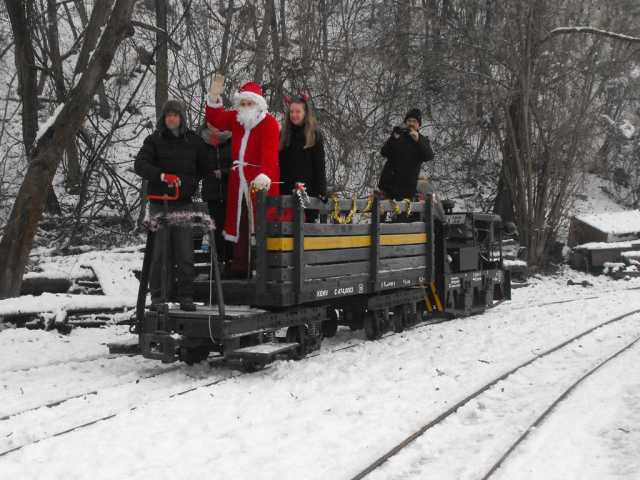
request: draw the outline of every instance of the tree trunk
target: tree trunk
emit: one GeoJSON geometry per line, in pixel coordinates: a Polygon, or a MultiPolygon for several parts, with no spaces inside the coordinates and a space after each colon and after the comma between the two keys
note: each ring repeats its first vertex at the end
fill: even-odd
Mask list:
{"type": "MultiPolygon", "coordinates": [[[[102,118],[106,120],[110,119],[111,115],[111,110],[104,86],[104,82],[101,82],[98,88],[99,104],[99,113],[102,118]]],[[[79,14],[83,27],[86,28],[89,23],[89,20],[84,3],[84,0],[74,0],[74,4],[75,4],[79,14]]],[[[65,4],[66,9],[67,4],[65,4]]],[[[69,23],[72,25],[72,22],[69,23]]]]}
{"type": "Polygon", "coordinates": [[[35,66],[35,58],[32,35],[33,27],[30,23],[30,18],[32,18],[33,0],[6,0],[5,2],[12,28],[14,41],[15,61],[19,85],[18,89],[22,104],[22,131],[25,150],[28,156],[36,137],[38,126],[37,73],[35,66]]]}
{"type": "MultiPolygon", "coordinates": [[[[38,94],[39,88],[37,78],[37,70],[35,66],[35,55],[33,45],[33,37],[32,33],[34,29],[33,20],[33,0],[19,0],[13,1],[9,0],[5,2],[13,31],[15,48],[15,60],[19,83],[19,92],[22,102],[22,124],[23,142],[27,158],[31,158],[31,151],[34,145],[38,129],[38,94]]],[[[60,205],[50,184],[46,189],[47,193],[46,212],[60,214],[60,205]]]]}
{"type": "Polygon", "coordinates": [[[278,109],[276,110],[281,111],[283,107],[283,89],[282,66],[282,61],[280,53],[280,38],[278,34],[277,13],[274,0],[267,0],[269,6],[268,10],[272,45],[273,55],[273,73],[271,81],[273,90],[273,94],[271,98],[271,110],[278,109]]]}
{"type": "MultiPolygon", "coordinates": [[[[135,0],[117,0],[109,17],[109,10],[103,10],[103,18],[95,19],[104,25],[104,20],[109,19],[98,44],[86,66],[77,84],[70,92],[62,109],[47,131],[38,141],[23,182],[18,193],[0,244],[0,299],[18,295],[20,291],[24,269],[45,205],[47,188],[51,183],[68,138],[76,135],[84,120],[100,83],[104,78],[113,60],[116,50],[123,39],[133,31],[130,21],[135,0]]],[[[102,2],[98,2],[94,11],[102,2]]]]}
{"type": "MultiPolygon", "coordinates": [[[[47,0],[47,36],[49,48],[49,55],[51,63],[56,95],[56,99],[58,103],[62,103],[66,95],[66,90],[59,44],[59,40],[57,12],[57,5],[56,0],[47,0]]],[[[75,137],[70,138],[65,149],[66,166],[65,179],[65,187],[68,193],[77,195],[79,187],[82,172],[81,171],[80,161],[75,140],[75,137]]]]}
{"type": "MultiPolygon", "coordinates": [[[[157,48],[156,53],[156,74],[155,95],[156,119],[160,118],[163,106],[166,102],[168,98],[168,43],[167,34],[156,32],[156,39],[157,48]]],[[[167,31],[167,0],[155,0],[156,20],[156,27],[165,32],[167,31]]]]}
{"type": "Polygon", "coordinates": [[[270,20],[271,16],[270,10],[271,0],[266,0],[265,9],[262,25],[259,36],[256,41],[254,80],[258,83],[262,83],[264,77],[264,73],[267,60],[268,50],[267,40],[269,33],[270,20]]]}
{"type": "Polygon", "coordinates": [[[91,16],[85,30],[85,36],[83,46],[79,54],[75,69],[75,75],[81,74],[87,68],[91,55],[94,50],[99,39],[102,28],[105,24],[108,18],[108,14],[112,9],[114,0],[102,0],[98,2],[95,2],[93,8],[91,16]]]}
{"type": "Polygon", "coordinates": [[[228,63],[231,31],[234,7],[234,0],[229,0],[226,10],[225,23],[222,41],[221,51],[220,64],[219,70],[221,74],[226,75],[228,63]]]}

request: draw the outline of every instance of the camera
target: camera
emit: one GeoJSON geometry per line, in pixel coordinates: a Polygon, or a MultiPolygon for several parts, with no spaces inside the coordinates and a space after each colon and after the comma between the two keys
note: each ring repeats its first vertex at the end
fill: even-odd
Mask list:
{"type": "Polygon", "coordinates": [[[410,131],[409,128],[408,128],[404,126],[397,126],[393,128],[393,133],[399,135],[409,135],[410,131]]]}

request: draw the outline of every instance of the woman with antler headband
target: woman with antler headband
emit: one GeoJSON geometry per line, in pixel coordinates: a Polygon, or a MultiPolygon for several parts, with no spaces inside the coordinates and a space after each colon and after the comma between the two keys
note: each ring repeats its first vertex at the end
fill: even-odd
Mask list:
{"type": "MultiPolygon", "coordinates": [[[[326,194],[326,185],[325,154],[322,134],[318,128],[316,118],[309,102],[309,94],[301,94],[294,98],[284,97],[287,107],[281,135],[279,159],[280,168],[281,190],[282,194],[291,194],[298,183],[303,183],[309,196],[324,198],[326,194]]],[[[306,211],[306,222],[315,222],[318,212],[306,211]]]]}

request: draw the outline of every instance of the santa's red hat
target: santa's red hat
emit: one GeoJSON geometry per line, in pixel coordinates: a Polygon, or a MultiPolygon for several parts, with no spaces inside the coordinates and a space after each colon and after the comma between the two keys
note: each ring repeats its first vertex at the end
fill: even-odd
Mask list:
{"type": "Polygon", "coordinates": [[[262,87],[258,83],[254,82],[247,82],[242,85],[238,92],[234,96],[234,104],[238,105],[241,99],[245,99],[254,101],[258,106],[260,110],[267,110],[268,107],[265,99],[263,95],[262,87]]]}

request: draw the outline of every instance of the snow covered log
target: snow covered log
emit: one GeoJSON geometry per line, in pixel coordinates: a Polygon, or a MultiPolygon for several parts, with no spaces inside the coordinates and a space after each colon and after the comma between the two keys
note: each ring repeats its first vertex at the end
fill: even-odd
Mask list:
{"type": "Polygon", "coordinates": [[[0,319],[5,321],[37,317],[46,313],[54,314],[59,317],[84,314],[122,311],[133,308],[136,302],[135,296],[131,297],[91,295],[54,294],[44,293],[38,296],[27,295],[8,299],[0,300],[0,319]]]}
{"type": "Polygon", "coordinates": [[[66,293],[72,285],[72,281],[68,278],[59,278],[53,277],[53,278],[41,276],[35,276],[33,277],[27,277],[23,279],[21,290],[21,295],[39,295],[46,292],[51,293],[66,293]]]}

